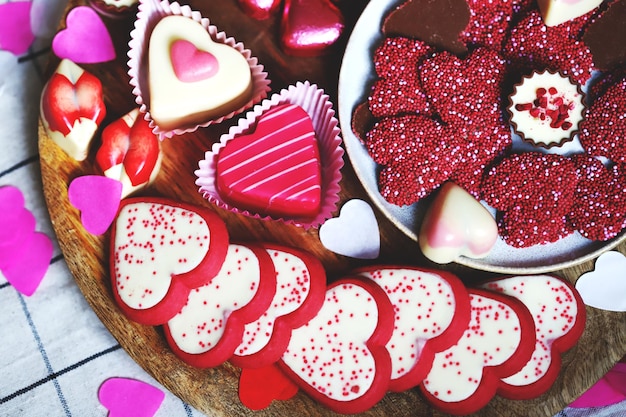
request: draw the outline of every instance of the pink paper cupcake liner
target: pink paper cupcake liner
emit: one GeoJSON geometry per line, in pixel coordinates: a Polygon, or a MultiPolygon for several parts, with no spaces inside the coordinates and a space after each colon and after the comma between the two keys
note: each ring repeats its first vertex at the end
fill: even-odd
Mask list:
{"type": "Polygon", "coordinates": [[[343,149],[341,145],[340,129],[332,105],[324,91],[306,81],[297,83],[264,100],[240,118],[237,125],[230,128],[228,133],[222,135],[218,143],[213,144],[212,149],[205,153],[205,158],[199,162],[199,169],[195,171],[197,178],[196,183],[199,187],[199,192],[209,201],[224,209],[251,217],[266,220],[274,220],[303,227],[307,229],[321,225],[326,220],[332,217],[332,213],[337,209],[340,188],[339,183],[342,177],[341,172],[343,165],[343,149]],[[312,121],[318,142],[320,152],[322,179],[322,206],[318,214],[312,219],[274,217],[260,213],[255,213],[232,206],[222,199],[216,188],[216,166],[218,153],[225,147],[227,142],[240,135],[250,133],[254,128],[258,119],[270,109],[278,105],[287,103],[299,105],[307,112],[312,121]]]}
{"type": "Polygon", "coordinates": [[[219,32],[216,26],[210,24],[209,19],[201,16],[200,12],[192,10],[189,6],[165,0],[140,0],[137,15],[129,44],[128,60],[130,83],[133,88],[132,93],[136,96],[135,100],[147,121],[149,121],[154,133],[162,139],[194,131],[201,127],[221,122],[247,110],[267,97],[270,81],[264,68],[252,54],[241,42],[237,42],[233,37],[229,37],[223,32],[219,32]],[[149,106],[150,100],[148,84],[148,61],[147,46],[152,32],[157,23],[163,18],[171,15],[185,16],[200,23],[207,31],[214,41],[227,45],[237,50],[246,58],[251,70],[253,89],[250,100],[243,106],[238,109],[218,118],[207,121],[201,124],[183,127],[171,130],[162,130],[152,119],[149,106]]]}

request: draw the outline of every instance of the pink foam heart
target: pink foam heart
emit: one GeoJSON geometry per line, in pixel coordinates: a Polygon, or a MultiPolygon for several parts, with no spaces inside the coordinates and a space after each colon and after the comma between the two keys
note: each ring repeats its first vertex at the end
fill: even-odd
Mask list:
{"type": "Polygon", "coordinates": [[[107,379],[101,386],[98,393],[98,397],[101,404],[109,410],[108,417],[153,417],[163,402],[165,396],[164,392],[157,388],[141,381],[127,378],[116,378],[107,379]]]}
{"type": "Polygon", "coordinates": [[[363,259],[374,259],[378,257],[380,249],[380,235],[377,221],[371,206],[363,200],[354,199],[345,203],[341,209],[339,217],[328,220],[320,227],[319,234],[320,241],[328,249],[336,253],[346,256],[363,259]]]}
{"type": "Polygon", "coordinates": [[[53,40],[52,45],[53,50],[56,55],[61,58],[66,58],[78,64],[82,63],[87,64],[105,62],[115,59],[116,54],[111,37],[106,27],[101,19],[95,11],[89,7],[85,6],[80,6],[72,9],[68,14],[66,20],[66,29],[59,31],[53,40]]]}
{"type": "Polygon", "coordinates": [[[186,82],[194,82],[207,79],[217,74],[219,67],[219,63],[216,57],[211,53],[197,49],[194,44],[186,40],[177,40],[172,45],[170,52],[173,68],[177,78],[181,81],[186,82]]]}
{"type": "Polygon", "coordinates": [[[68,191],[68,197],[71,204],[76,208],[81,211],[81,220],[84,228],[90,233],[96,235],[104,234],[114,220],[118,210],[121,199],[122,189],[122,182],[107,177],[96,175],[89,175],[75,178],[70,184],[68,191]]]}
{"type": "Polygon", "coordinates": [[[585,304],[592,307],[610,311],[626,311],[626,257],[618,251],[610,251],[603,254],[596,260],[595,269],[580,276],[576,283],[576,288],[580,294],[585,304]]]}
{"type": "Polygon", "coordinates": [[[53,251],[53,246],[48,236],[42,233],[36,232],[29,241],[28,245],[19,260],[10,264],[8,267],[2,270],[3,275],[12,286],[21,293],[27,296],[31,296],[39,286],[46,273],[49,266],[53,251]]]}
{"type": "Polygon", "coordinates": [[[31,1],[21,1],[19,2],[13,2],[5,3],[0,5],[0,49],[8,51],[16,55],[20,55],[26,52],[33,41],[35,37],[32,31],[30,23],[30,19],[31,1]]]}

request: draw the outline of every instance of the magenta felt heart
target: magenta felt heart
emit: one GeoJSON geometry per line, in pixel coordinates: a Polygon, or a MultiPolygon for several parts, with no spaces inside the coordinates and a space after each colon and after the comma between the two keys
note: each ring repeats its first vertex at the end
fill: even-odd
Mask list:
{"type": "Polygon", "coordinates": [[[53,50],[56,55],[61,58],[66,58],[78,64],[87,64],[105,62],[115,59],[116,54],[111,37],[106,27],[103,22],[95,11],[89,7],[84,6],[80,6],[72,9],[68,14],[66,20],[66,29],[59,31],[53,40],[52,45],[53,50]]]}
{"type": "Polygon", "coordinates": [[[13,262],[6,268],[2,270],[3,275],[12,286],[21,293],[27,296],[32,295],[38,287],[45,275],[49,266],[53,251],[53,246],[48,236],[42,233],[36,232],[25,247],[26,249],[17,262],[13,262]]]}
{"type": "Polygon", "coordinates": [[[185,40],[178,40],[173,43],[171,47],[170,54],[174,71],[178,79],[184,82],[194,82],[203,80],[214,76],[219,71],[219,63],[216,57],[211,53],[197,49],[193,43],[185,40]]]}
{"type": "Polygon", "coordinates": [[[141,381],[125,378],[112,378],[107,380],[101,385],[98,393],[98,397],[101,404],[109,410],[108,417],[150,417],[154,416],[164,399],[165,395],[160,389],[141,381]]]}
{"type": "Polygon", "coordinates": [[[0,217],[0,270],[7,268],[20,260],[27,248],[35,230],[36,224],[35,218],[29,210],[24,207],[24,198],[22,193],[18,188],[11,186],[4,186],[0,188],[0,217]]]}
{"type": "Polygon", "coordinates": [[[104,234],[114,220],[118,210],[121,199],[122,189],[122,182],[107,177],[95,175],[90,175],[75,178],[70,184],[68,191],[68,197],[71,204],[76,208],[81,211],[81,220],[84,227],[89,233],[96,235],[104,234]]]}
{"type": "Polygon", "coordinates": [[[36,221],[34,216],[25,206],[24,196],[18,188],[11,186],[2,186],[0,190],[0,235],[0,270],[9,283],[21,293],[28,296],[32,295],[39,285],[48,268],[53,251],[53,247],[49,238],[44,234],[35,232],[36,221]]]}
{"type": "Polygon", "coordinates": [[[30,17],[31,1],[20,1],[18,2],[9,2],[0,5],[0,50],[6,50],[16,55],[20,55],[26,52],[34,39],[34,35],[31,28],[30,21],[30,17]]]}

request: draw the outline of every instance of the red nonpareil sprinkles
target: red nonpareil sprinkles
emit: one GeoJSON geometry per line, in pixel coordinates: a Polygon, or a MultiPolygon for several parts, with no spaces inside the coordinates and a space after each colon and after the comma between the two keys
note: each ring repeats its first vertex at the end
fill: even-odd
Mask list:
{"type": "Polygon", "coordinates": [[[552,243],[573,233],[574,229],[567,221],[567,219],[565,215],[550,217],[542,216],[540,209],[525,209],[515,210],[500,213],[497,219],[500,235],[505,242],[514,247],[524,248],[540,244],[552,243]]]}
{"type": "Polygon", "coordinates": [[[400,37],[385,38],[374,54],[374,67],[379,79],[374,82],[368,100],[368,105],[373,116],[377,118],[407,113],[416,114],[430,114],[430,104],[424,92],[417,74],[417,67],[419,62],[427,57],[431,52],[431,48],[421,41],[400,37]]]}
{"type": "Polygon", "coordinates": [[[626,77],[608,88],[604,94],[597,98],[587,111],[585,119],[581,124],[581,128],[579,136],[582,146],[590,155],[607,157],[614,162],[622,164],[626,163],[626,77]]]}
{"type": "Polygon", "coordinates": [[[465,59],[461,59],[447,52],[441,52],[426,60],[419,66],[419,73],[424,89],[430,98],[435,111],[445,123],[461,127],[465,126],[473,121],[478,123],[487,120],[492,120],[501,114],[501,88],[505,73],[505,62],[496,51],[484,48],[478,48],[465,59]]]}
{"type": "Polygon", "coordinates": [[[508,31],[509,25],[514,12],[514,0],[502,0],[498,1],[488,0],[467,0],[470,10],[470,21],[467,27],[460,35],[460,39],[469,44],[480,46],[492,47],[498,50],[500,49],[508,31]]]}
{"type": "Polygon", "coordinates": [[[507,59],[524,72],[530,69],[549,69],[553,71],[559,71],[570,76],[580,84],[584,85],[595,68],[590,50],[582,41],[569,36],[568,26],[559,25],[552,27],[546,27],[538,10],[531,10],[512,30],[503,50],[507,59]]]}
{"type": "Polygon", "coordinates": [[[459,128],[454,131],[454,137],[458,142],[460,148],[456,157],[456,168],[450,179],[479,199],[483,175],[488,166],[499,156],[512,146],[512,139],[509,126],[503,120],[500,114],[491,121],[491,122],[485,121],[481,123],[469,123],[465,126],[459,128]]]}
{"type": "Polygon", "coordinates": [[[572,158],[577,168],[577,173],[579,178],[575,192],[576,203],[572,208],[569,219],[573,226],[584,236],[590,239],[604,241],[614,238],[626,227],[626,177],[618,165],[608,168],[604,166],[600,160],[587,155],[578,155],[572,158]]]}
{"type": "MultiPolygon", "coordinates": [[[[501,237],[511,246],[524,247],[553,242],[576,231],[591,239],[604,240],[612,238],[625,227],[617,213],[626,212],[626,204],[616,203],[614,199],[622,198],[623,166],[626,162],[626,79],[623,70],[604,75],[600,82],[590,86],[590,106],[580,127],[581,144],[589,154],[608,158],[617,165],[601,176],[619,191],[608,193],[606,202],[599,196],[590,194],[592,187],[579,180],[587,171],[579,169],[570,157],[539,153],[505,156],[512,146],[511,128],[503,110],[503,100],[509,87],[505,84],[508,77],[543,70],[558,71],[582,85],[588,81],[594,68],[591,52],[582,39],[585,29],[607,8],[601,7],[556,26],[546,27],[534,0],[467,0],[471,11],[470,22],[459,38],[471,48],[466,57],[433,48],[424,42],[403,37],[385,37],[373,55],[376,79],[363,106],[368,109],[371,122],[359,136],[373,159],[379,165],[378,180],[380,193],[389,203],[401,206],[410,205],[429,195],[447,181],[452,181],[497,210],[501,237]],[[609,201],[616,209],[605,209],[609,201]]],[[[549,107],[533,104],[523,111],[542,113],[554,123],[553,129],[570,129],[570,107],[560,106],[558,114],[549,107]]],[[[585,181],[600,181],[592,176],[585,181]]]]}
{"type": "Polygon", "coordinates": [[[374,53],[374,68],[379,78],[390,78],[398,76],[398,72],[409,71],[415,71],[419,62],[428,56],[433,52],[432,48],[425,43],[419,40],[415,40],[404,37],[387,37],[383,41],[374,53]]]}
{"type": "Polygon", "coordinates": [[[443,125],[430,118],[419,116],[402,116],[382,119],[366,134],[366,146],[375,161],[384,166],[379,173],[379,188],[382,196],[392,204],[401,205],[409,205],[428,195],[449,178],[454,168],[454,157],[458,150],[450,145],[453,141],[451,137],[451,132],[443,125]]]}
{"type": "Polygon", "coordinates": [[[412,160],[419,157],[428,157],[428,153],[434,151],[440,146],[441,151],[446,149],[442,147],[451,139],[451,133],[445,126],[427,117],[412,115],[389,117],[381,119],[366,133],[365,142],[370,155],[376,163],[383,165],[403,163],[403,161],[412,160]]]}
{"type": "Polygon", "coordinates": [[[516,247],[526,247],[541,243],[553,242],[572,232],[572,228],[567,225],[566,216],[571,210],[575,200],[575,191],[578,179],[574,163],[569,158],[559,155],[536,153],[525,153],[510,156],[491,169],[483,180],[483,199],[490,205],[500,211],[499,218],[500,233],[507,243],[516,247]]]}

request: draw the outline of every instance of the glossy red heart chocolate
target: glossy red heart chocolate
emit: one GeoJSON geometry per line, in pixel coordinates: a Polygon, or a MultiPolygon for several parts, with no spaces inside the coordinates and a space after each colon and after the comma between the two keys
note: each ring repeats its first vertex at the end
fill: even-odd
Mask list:
{"type": "Polygon", "coordinates": [[[282,17],[280,42],[285,53],[296,56],[315,56],[326,53],[342,34],[344,27],[344,19],[340,10],[328,0],[286,0],[282,17]]]}
{"type": "Polygon", "coordinates": [[[319,150],[312,122],[308,114],[299,106],[292,104],[283,104],[262,115],[253,132],[231,139],[217,156],[217,189],[221,197],[230,204],[236,207],[258,213],[278,216],[310,218],[316,215],[320,209],[321,199],[321,174],[319,150]]]}

